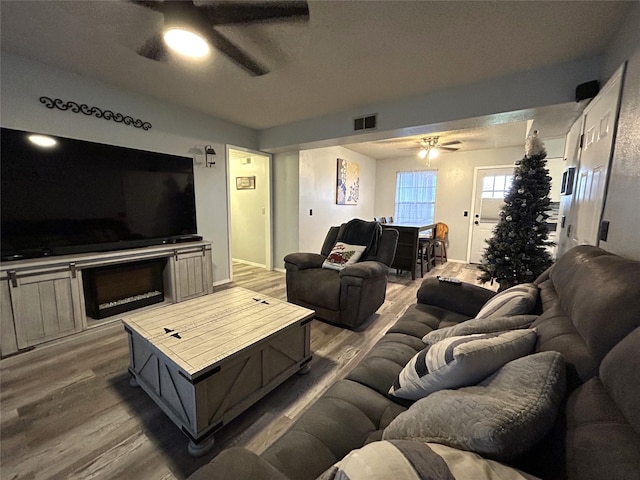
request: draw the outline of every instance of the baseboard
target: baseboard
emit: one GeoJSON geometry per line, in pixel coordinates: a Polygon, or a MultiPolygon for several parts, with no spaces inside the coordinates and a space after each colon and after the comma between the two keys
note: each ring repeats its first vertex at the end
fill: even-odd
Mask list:
{"type": "Polygon", "coordinates": [[[251,266],[263,268],[266,268],[266,265],[241,259],[233,258],[232,257],[232,261],[235,262],[240,263],[251,266]]]}
{"type": "Polygon", "coordinates": [[[227,279],[220,280],[213,283],[213,285],[214,287],[231,283],[231,279],[227,278],[227,279]]]}
{"type": "Polygon", "coordinates": [[[467,264],[469,263],[465,260],[454,259],[448,258],[447,260],[450,262],[455,263],[467,264]]]}
{"type": "Polygon", "coordinates": [[[272,270],[282,273],[286,273],[286,269],[284,268],[274,267],[274,269],[272,270]]]}

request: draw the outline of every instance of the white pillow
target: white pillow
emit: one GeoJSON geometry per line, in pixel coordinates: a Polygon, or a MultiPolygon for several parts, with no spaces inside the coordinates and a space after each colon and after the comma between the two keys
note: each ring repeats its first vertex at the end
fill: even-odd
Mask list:
{"type": "Polygon", "coordinates": [[[485,459],[475,453],[460,450],[435,443],[425,443],[413,440],[385,440],[370,443],[359,449],[353,450],[341,460],[322,474],[317,480],[378,480],[401,479],[504,480],[536,480],[536,477],[494,461],[485,459]]]}
{"type": "Polygon", "coordinates": [[[322,268],[326,268],[338,270],[342,270],[347,266],[357,262],[366,248],[366,246],[352,245],[341,242],[337,242],[328,256],[322,264],[322,268]]]}
{"type": "Polygon", "coordinates": [[[389,391],[392,396],[412,400],[417,400],[439,390],[457,388],[476,384],[496,371],[508,362],[532,353],[537,337],[535,329],[523,329],[499,333],[463,335],[446,338],[417,353],[403,369],[389,391]]]}
{"type": "Polygon", "coordinates": [[[527,283],[514,286],[499,293],[486,302],[476,316],[476,318],[485,318],[506,316],[513,315],[528,314],[534,309],[538,294],[538,289],[536,285],[532,283],[527,283]]]}

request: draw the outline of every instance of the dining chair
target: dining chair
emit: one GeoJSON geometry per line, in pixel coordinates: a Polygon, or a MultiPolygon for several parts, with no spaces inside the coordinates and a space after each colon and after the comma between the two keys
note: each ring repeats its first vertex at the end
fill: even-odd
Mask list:
{"type": "Polygon", "coordinates": [[[446,244],[448,241],[448,235],[449,227],[444,223],[438,222],[434,230],[434,238],[430,242],[431,255],[433,256],[434,266],[438,258],[442,264],[443,263],[447,262],[447,257],[446,244]]]}
{"type": "Polygon", "coordinates": [[[393,216],[386,216],[388,217],[384,217],[387,224],[388,223],[393,223],[394,219],[393,221],[393,216]]]}
{"type": "Polygon", "coordinates": [[[388,223],[386,221],[386,217],[374,217],[374,221],[375,221],[382,224],[388,223]]]}
{"type": "Polygon", "coordinates": [[[418,255],[417,262],[420,266],[420,274],[422,278],[424,275],[424,269],[426,264],[426,271],[429,272],[431,267],[435,266],[435,260],[433,256],[433,247],[431,243],[431,238],[424,236],[419,236],[418,241],[418,255]]]}

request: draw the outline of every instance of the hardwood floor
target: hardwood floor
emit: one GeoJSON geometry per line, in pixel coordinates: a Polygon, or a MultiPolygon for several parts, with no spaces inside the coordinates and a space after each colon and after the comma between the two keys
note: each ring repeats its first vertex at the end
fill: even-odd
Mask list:
{"type": "MultiPolygon", "coordinates": [[[[347,373],[415,299],[416,291],[423,279],[412,280],[406,271],[403,275],[390,274],[386,302],[360,331],[345,330],[316,320],[312,321],[311,348],[314,356],[309,374],[291,378],[217,433],[213,451],[198,460],[188,455],[186,437],[141,389],[129,387],[127,337],[119,321],[0,361],[0,475],[1,479],[54,479],[67,478],[88,479],[183,479],[229,446],[243,446],[258,453],[262,452],[284,432],[308,406],[332,384],[347,373]]],[[[234,282],[218,289],[240,286],[277,298],[286,299],[284,274],[236,263],[234,267],[234,282]]],[[[477,269],[471,266],[449,262],[437,267],[426,275],[450,275],[476,284],[477,269]]]]}

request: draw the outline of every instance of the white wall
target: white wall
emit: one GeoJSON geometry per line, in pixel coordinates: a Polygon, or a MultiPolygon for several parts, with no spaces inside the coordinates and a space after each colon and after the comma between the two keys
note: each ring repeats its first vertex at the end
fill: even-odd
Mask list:
{"type": "Polygon", "coordinates": [[[560,202],[561,198],[560,192],[561,190],[562,176],[566,165],[565,164],[564,158],[547,158],[547,168],[552,179],[551,182],[551,190],[549,196],[552,202],[560,202]]]}
{"type": "MultiPolygon", "coordinates": [[[[511,166],[524,155],[524,142],[522,147],[516,147],[460,152],[444,154],[431,161],[431,169],[436,169],[438,173],[436,192],[435,221],[445,222],[449,228],[449,245],[447,253],[450,260],[466,262],[467,248],[470,229],[474,168],[481,166],[511,166]],[[464,211],[468,211],[468,216],[464,216],[464,211]]],[[[377,160],[375,212],[393,212],[395,200],[396,171],[427,170],[424,160],[419,159],[416,155],[400,159],[377,160]]],[[[556,154],[557,147],[556,142],[549,142],[552,153],[556,154]]]]}
{"type": "Polygon", "coordinates": [[[373,220],[376,180],[376,161],[366,156],[341,147],[329,147],[317,149],[300,151],[299,192],[299,236],[298,251],[319,253],[329,228],[355,218],[366,220],[373,220]],[[337,158],[358,162],[360,169],[360,198],[357,205],[336,205],[336,186],[337,158]],[[313,215],[309,214],[312,209],[313,215]]]}
{"type": "Polygon", "coordinates": [[[299,163],[300,152],[296,151],[274,154],[272,161],[273,233],[274,269],[284,269],[284,258],[287,254],[298,251],[299,243],[299,174],[300,170],[299,163]]]}
{"type": "Polygon", "coordinates": [[[248,155],[251,163],[243,163],[240,158],[229,159],[230,187],[230,205],[231,217],[232,255],[233,259],[260,266],[266,266],[266,252],[265,248],[266,236],[266,210],[269,204],[268,172],[269,157],[260,155],[248,155]],[[255,177],[255,189],[240,190],[236,189],[236,177],[255,177]]]}
{"type": "MultiPolygon", "coordinates": [[[[40,132],[86,140],[183,156],[194,156],[189,152],[196,148],[202,150],[205,144],[211,144],[218,153],[215,168],[195,168],[195,184],[198,233],[213,243],[213,260],[214,282],[219,283],[229,279],[229,259],[227,204],[227,180],[224,142],[256,149],[257,136],[255,131],[141,95],[124,91],[94,80],[47,66],[22,57],[3,53],[1,60],[1,123],[3,127],[40,132]],[[114,111],[150,122],[153,127],[147,131],[111,121],[44,107],[39,101],[40,96],[69,100],[114,111]]],[[[202,163],[202,155],[196,155],[195,162],[202,163]]]]}
{"type": "Polygon", "coordinates": [[[429,126],[435,128],[434,132],[443,130],[442,123],[542,106],[573,102],[575,98],[575,86],[598,77],[602,64],[602,58],[594,57],[505,76],[451,89],[390,102],[366,105],[336,114],[313,118],[259,131],[259,149],[265,151],[274,152],[291,150],[295,148],[311,148],[360,142],[398,136],[404,131],[404,135],[412,134],[411,129],[420,126],[429,126]],[[376,131],[355,134],[353,130],[353,118],[377,112],[378,123],[376,131]]]}
{"type": "Polygon", "coordinates": [[[608,240],[600,242],[599,246],[614,253],[634,259],[640,260],[640,209],[638,205],[640,198],[640,47],[628,61],[624,80],[618,126],[612,160],[609,172],[609,182],[602,220],[610,221],[608,240]]]}

